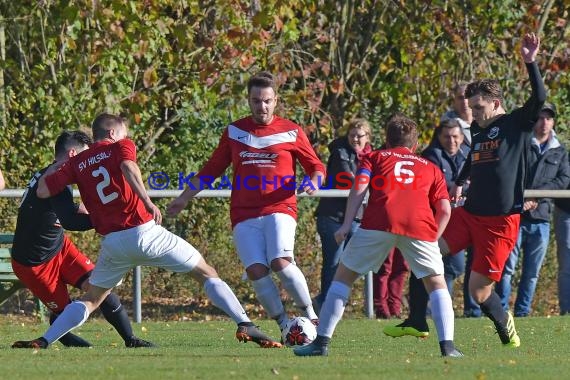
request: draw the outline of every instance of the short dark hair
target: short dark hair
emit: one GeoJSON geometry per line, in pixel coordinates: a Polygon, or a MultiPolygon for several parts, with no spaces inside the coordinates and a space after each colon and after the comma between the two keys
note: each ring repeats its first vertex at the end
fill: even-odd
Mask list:
{"type": "Polygon", "coordinates": [[[57,138],[55,144],[54,150],[56,156],[62,154],[66,153],[69,149],[74,148],[81,148],[87,145],[92,144],[92,139],[84,132],[77,130],[73,131],[63,131],[57,138]]]}
{"type": "Polygon", "coordinates": [[[436,135],[439,136],[445,127],[446,130],[447,129],[459,128],[459,130],[463,135],[463,130],[458,120],[456,119],[447,119],[445,120],[440,122],[440,123],[436,129],[436,135]]]}
{"type": "Polygon", "coordinates": [[[405,147],[412,148],[417,144],[418,138],[417,124],[412,120],[402,114],[397,113],[389,118],[386,128],[386,142],[391,147],[405,147]]]}
{"type": "Polygon", "coordinates": [[[500,103],[503,104],[503,92],[501,87],[498,81],[494,79],[484,79],[482,80],[473,82],[467,85],[465,92],[465,95],[468,99],[479,94],[484,100],[490,101],[493,99],[499,99],[500,103]]]}
{"type": "Polygon", "coordinates": [[[248,95],[250,94],[252,88],[255,87],[265,88],[269,87],[273,89],[276,94],[278,87],[274,76],[270,72],[266,71],[263,71],[256,74],[250,78],[247,85],[248,95]]]}
{"type": "Polygon", "coordinates": [[[94,120],[92,124],[92,128],[93,138],[96,140],[100,140],[106,138],[108,135],[108,130],[112,129],[118,125],[125,124],[126,126],[126,121],[123,117],[107,113],[100,113],[94,120]]]}

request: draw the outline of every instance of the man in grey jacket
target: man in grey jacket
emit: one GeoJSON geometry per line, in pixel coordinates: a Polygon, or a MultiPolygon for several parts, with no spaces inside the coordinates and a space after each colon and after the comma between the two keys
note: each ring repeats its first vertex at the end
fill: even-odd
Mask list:
{"type": "MultiPolygon", "coordinates": [[[[547,198],[531,199],[527,198],[524,203],[518,238],[517,242],[506,263],[501,280],[497,283],[496,290],[501,299],[503,307],[508,310],[511,291],[511,280],[521,253],[522,257],[522,272],[518,286],[517,295],[514,307],[514,317],[524,317],[529,315],[531,311],[531,306],[542,263],[546,254],[550,235],[550,220],[553,209],[552,200],[547,198]]],[[[534,126],[529,152],[527,154],[527,189],[561,190],[566,188],[570,181],[570,171],[567,151],[557,138],[554,129],[556,110],[553,104],[545,103],[534,126]]]]}

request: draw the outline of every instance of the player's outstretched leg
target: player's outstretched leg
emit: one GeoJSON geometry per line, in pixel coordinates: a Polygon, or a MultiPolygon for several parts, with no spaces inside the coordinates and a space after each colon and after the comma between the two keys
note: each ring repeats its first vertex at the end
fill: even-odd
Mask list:
{"type": "MultiPolygon", "coordinates": [[[[67,347],[92,347],[92,344],[88,341],[70,332],[62,336],[59,340],[60,343],[67,347]]],[[[58,315],[58,314],[52,312],[50,315],[50,326],[54,322],[58,315]]]]}
{"type": "Polygon", "coordinates": [[[256,326],[251,322],[245,322],[239,324],[236,333],[236,337],[238,341],[246,343],[246,342],[251,341],[258,344],[261,348],[281,348],[282,344],[274,340],[265,334],[256,326]]]}
{"type": "Polygon", "coordinates": [[[152,348],[157,346],[153,343],[139,338],[134,335],[128,315],[119,298],[115,293],[109,293],[99,307],[100,310],[105,318],[115,329],[123,339],[127,348],[152,348]]]}

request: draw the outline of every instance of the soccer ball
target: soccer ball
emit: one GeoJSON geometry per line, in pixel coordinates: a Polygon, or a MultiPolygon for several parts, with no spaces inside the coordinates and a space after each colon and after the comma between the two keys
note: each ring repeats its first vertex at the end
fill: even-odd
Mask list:
{"type": "Polygon", "coordinates": [[[316,338],[317,334],[316,327],[311,321],[311,320],[305,317],[294,317],[287,322],[282,332],[282,336],[284,344],[289,347],[294,346],[302,346],[310,343],[316,338]]]}

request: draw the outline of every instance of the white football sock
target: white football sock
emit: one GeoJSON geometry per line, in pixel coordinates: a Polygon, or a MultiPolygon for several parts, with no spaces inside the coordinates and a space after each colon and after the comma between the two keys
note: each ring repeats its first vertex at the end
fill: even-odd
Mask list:
{"type": "Polygon", "coordinates": [[[253,287],[256,293],[256,297],[270,318],[275,319],[282,329],[288,319],[283,305],[281,301],[279,291],[270,275],[268,275],[252,282],[253,287]]]}
{"type": "Polygon", "coordinates": [[[250,322],[250,321],[244,309],[235,295],[228,285],[224,281],[219,278],[209,278],[204,283],[204,288],[207,295],[214,305],[223,311],[237,323],[250,322]]]}
{"type": "Polygon", "coordinates": [[[74,301],[66,306],[64,310],[53,323],[42,337],[50,344],[56,341],[70,331],[82,325],[87,320],[89,313],[87,306],[82,301],[74,301]]]}
{"type": "Polygon", "coordinates": [[[431,310],[432,318],[435,324],[438,336],[440,342],[446,340],[453,341],[454,337],[454,314],[451,297],[447,289],[436,289],[429,294],[431,305],[431,310]]]}
{"type": "Polygon", "coordinates": [[[300,269],[294,264],[289,264],[282,270],[276,273],[282,283],[283,287],[287,290],[288,294],[292,297],[296,305],[304,314],[304,316],[312,320],[318,318],[313,308],[311,298],[306,280],[300,269]]]}
{"type": "Polygon", "coordinates": [[[341,319],[346,305],[351,292],[351,287],[339,281],[333,281],[330,286],[323,304],[321,310],[319,323],[317,330],[318,335],[331,338],[338,323],[341,319]]]}

